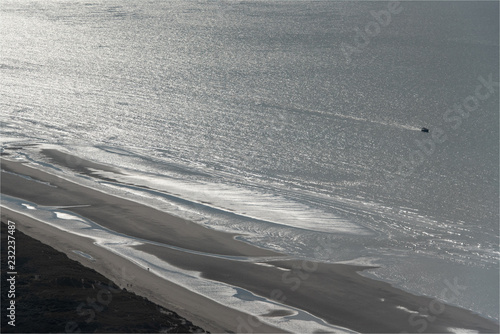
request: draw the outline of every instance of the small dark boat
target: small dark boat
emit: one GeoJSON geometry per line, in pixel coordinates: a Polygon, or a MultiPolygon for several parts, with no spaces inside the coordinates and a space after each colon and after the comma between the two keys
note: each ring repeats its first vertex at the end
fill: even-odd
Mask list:
{"type": "Polygon", "coordinates": [[[420,131],[425,132],[429,132],[429,129],[424,127],[420,129],[422,130],[420,131]]]}

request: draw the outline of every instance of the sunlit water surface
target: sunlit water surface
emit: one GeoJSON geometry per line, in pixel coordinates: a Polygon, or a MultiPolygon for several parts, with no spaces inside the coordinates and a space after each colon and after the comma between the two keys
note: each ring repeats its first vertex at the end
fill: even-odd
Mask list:
{"type": "Polygon", "coordinates": [[[126,184],[81,178],[60,167],[56,170],[36,147],[5,151],[16,157],[40,163],[39,167],[114,194],[125,196],[216,229],[241,233],[246,241],[293,255],[325,261],[377,265],[381,268],[364,273],[420,294],[440,296],[447,283],[456,280],[467,289],[449,301],[498,320],[498,86],[490,92],[484,85],[479,91],[484,98],[469,113],[446,112],[475,94],[480,77],[498,82],[498,2],[405,2],[370,36],[366,45],[346,58],[346,46],[358,44],[355,28],[363,30],[376,19],[369,13],[388,9],[386,2],[232,1],[21,1],[3,1],[0,7],[0,106],[3,149],[18,143],[39,143],[91,160],[120,167],[126,175],[110,175],[126,184]],[[439,127],[444,132],[440,143],[433,135],[439,127]],[[423,125],[432,129],[429,134],[418,131],[423,125]]]}

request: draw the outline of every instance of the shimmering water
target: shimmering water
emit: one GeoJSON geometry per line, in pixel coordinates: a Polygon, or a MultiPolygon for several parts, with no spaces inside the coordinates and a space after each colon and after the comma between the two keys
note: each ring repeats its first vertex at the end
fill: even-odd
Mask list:
{"type": "MultiPolygon", "coordinates": [[[[2,1],[0,8],[0,105],[3,145],[22,142],[49,144],[89,159],[125,169],[127,184],[148,185],[152,190],[76,178],[92,186],[134,198],[214,228],[245,233],[245,239],[265,247],[332,262],[372,263],[383,266],[369,274],[418,293],[439,296],[447,281],[457,280],[468,289],[454,303],[498,320],[498,151],[498,86],[486,84],[498,81],[498,2],[404,2],[396,6],[383,2],[285,1],[67,1],[2,1]],[[418,131],[423,126],[432,129],[428,134],[418,131]],[[381,13],[391,8],[391,16],[381,13]]],[[[31,161],[50,162],[33,147],[16,154],[31,161]]]]}

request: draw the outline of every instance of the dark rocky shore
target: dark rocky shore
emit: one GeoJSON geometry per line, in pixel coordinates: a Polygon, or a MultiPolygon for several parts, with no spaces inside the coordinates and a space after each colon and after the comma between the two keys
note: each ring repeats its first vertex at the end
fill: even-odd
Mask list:
{"type": "Polygon", "coordinates": [[[2,312],[1,333],[55,333],[88,332],[101,333],[105,332],[122,333],[156,333],[160,332],[182,333],[205,332],[180,316],[126,290],[120,288],[98,273],[69,258],[64,254],[16,230],[14,234],[16,244],[15,281],[15,298],[8,298],[10,289],[8,261],[7,225],[1,222],[1,258],[2,262],[1,281],[1,306],[2,312]],[[10,311],[8,309],[11,300],[15,300],[15,327],[8,324],[10,311]]]}

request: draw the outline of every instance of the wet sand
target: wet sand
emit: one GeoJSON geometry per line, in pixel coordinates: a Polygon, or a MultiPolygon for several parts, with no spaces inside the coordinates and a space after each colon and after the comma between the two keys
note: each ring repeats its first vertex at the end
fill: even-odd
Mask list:
{"type": "Polygon", "coordinates": [[[190,249],[198,251],[237,256],[274,256],[280,254],[257,248],[243,242],[235,240],[233,234],[218,232],[144,205],[121,198],[108,195],[102,192],[78,185],[60,178],[15,162],[2,160],[2,169],[15,173],[27,175],[37,180],[49,183],[51,186],[7,173],[2,173],[2,193],[27,200],[41,205],[58,206],[89,205],[85,207],[75,207],[70,210],[114,231],[135,237],[168,244],[184,248],[188,245],[190,249]]]}
{"type": "MultiPolygon", "coordinates": [[[[66,254],[69,258],[77,261],[86,266],[95,270],[112,281],[119,286],[146,298],[153,302],[177,313],[190,321],[195,325],[199,326],[212,333],[235,332],[239,323],[235,320],[239,318],[246,319],[246,314],[224,306],[209,299],[194,293],[180,286],[165,280],[138,266],[126,259],[95,245],[93,240],[67,233],[31,218],[2,208],[2,220],[15,220],[18,229],[24,233],[66,254]],[[93,261],[88,260],[72,251],[77,250],[92,256],[93,261]]],[[[262,332],[272,333],[283,332],[278,329],[267,325],[262,325],[262,332]]]]}
{"type": "MultiPolygon", "coordinates": [[[[204,277],[247,289],[265,298],[273,298],[287,304],[307,311],[333,324],[362,332],[447,332],[449,328],[465,328],[483,332],[498,332],[498,325],[469,311],[441,303],[425,297],[411,295],[388,284],[361,276],[357,272],[367,268],[337,264],[326,264],[297,260],[275,260],[266,266],[253,263],[196,254],[149,244],[136,247],[150,253],[177,267],[201,272],[204,277]],[[432,306],[439,309],[439,314],[431,317],[418,311],[432,306]]],[[[84,205],[90,206],[68,209],[112,230],[132,236],[205,253],[254,257],[275,257],[281,254],[261,249],[234,239],[235,235],[211,230],[144,205],[87,188],[16,162],[2,160],[2,169],[12,173],[2,172],[2,193],[43,205],[59,206],[84,205]],[[28,175],[33,179],[49,183],[36,182],[11,173],[28,175]]],[[[138,267],[129,261],[94,245],[92,240],[69,234],[8,210],[2,210],[3,218],[17,219],[21,230],[103,274],[121,286],[133,284],[133,291],[177,312],[199,326],[213,332],[242,330],[241,323],[238,319],[247,319],[248,315],[224,306],[160,278],[138,267]],[[90,255],[97,261],[88,261],[71,251],[77,249],[90,255]]],[[[256,332],[277,332],[278,328],[254,322],[250,329],[256,332]]],[[[282,316],[285,311],[278,308],[270,312],[262,310],[265,316],[282,316]]],[[[98,166],[85,167],[85,161],[78,161],[82,172],[98,166]]],[[[58,155],[61,165],[66,159],[63,152],[58,155]]]]}
{"type": "Polygon", "coordinates": [[[8,304],[11,300],[15,300],[15,326],[9,324],[13,319],[6,316],[2,316],[0,332],[5,333],[128,333],[205,333],[203,329],[193,325],[187,320],[180,317],[174,312],[161,307],[140,296],[135,295],[126,288],[121,289],[96,271],[82,265],[78,262],[70,259],[66,255],[39,241],[26,235],[19,230],[9,233],[6,222],[1,222],[2,272],[1,291],[9,291],[9,284],[8,245],[8,237],[14,235],[17,247],[16,251],[15,278],[16,296],[10,299],[6,292],[1,295],[2,306],[8,304]],[[89,303],[89,298],[95,302],[89,303]]]}

